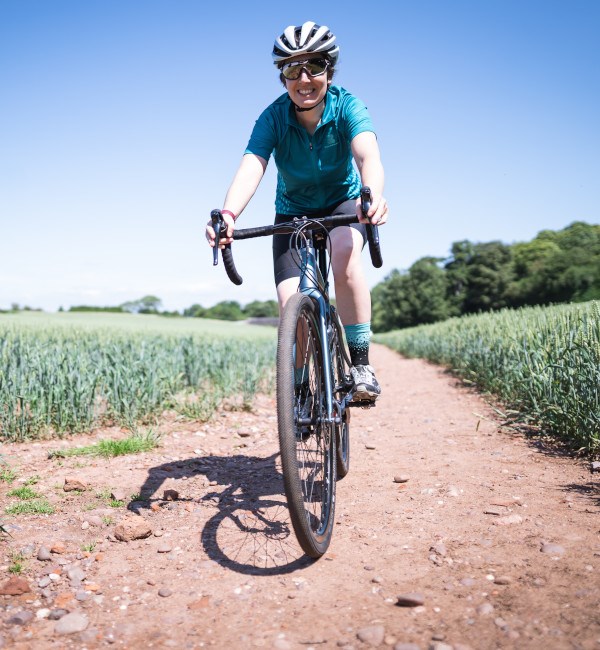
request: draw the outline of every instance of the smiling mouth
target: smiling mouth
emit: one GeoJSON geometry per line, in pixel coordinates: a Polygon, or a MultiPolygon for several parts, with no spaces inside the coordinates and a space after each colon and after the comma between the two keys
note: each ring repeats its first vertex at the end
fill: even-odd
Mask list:
{"type": "Polygon", "coordinates": [[[309,88],[307,89],[300,89],[296,92],[302,96],[307,96],[312,94],[316,91],[315,90],[314,88],[309,88]]]}

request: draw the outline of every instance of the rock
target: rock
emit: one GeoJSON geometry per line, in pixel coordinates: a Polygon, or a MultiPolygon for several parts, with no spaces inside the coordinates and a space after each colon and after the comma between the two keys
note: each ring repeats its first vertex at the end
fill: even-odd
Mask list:
{"type": "Polygon", "coordinates": [[[89,622],[86,615],[78,612],[72,612],[67,614],[60,619],[55,626],[54,630],[56,634],[66,635],[84,631],[88,626],[89,622]]]}
{"type": "Polygon", "coordinates": [[[51,610],[48,616],[49,620],[59,620],[63,617],[68,614],[68,610],[61,608],[56,608],[52,610],[51,610]]]}
{"type": "Polygon", "coordinates": [[[51,610],[47,608],[42,608],[36,611],[36,618],[39,620],[44,620],[42,619],[48,618],[51,610]]]}
{"type": "Polygon", "coordinates": [[[520,515],[515,514],[499,517],[494,521],[494,524],[501,526],[507,525],[518,524],[522,523],[523,519],[520,515]]]}
{"type": "Polygon", "coordinates": [[[395,475],[393,479],[394,483],[404,483],[409,481],[409,476],[400,474],[402,475],[395,475]]]}
{"type": "Polygon", "coordinates": [[[565,552],[565,548],[557,544],[549,543],[543,543],[540,549],[542,553],[548,554],[556,556],[562,556],[565,552]]]}
{"type": "Polygon", "coordinates": [[[439,542],[434,545],[430,547],[430,551],[431,551],[443,557],[447,556],[447,550],[445,546],[442,542],[439,542]]]}
{"type": "Polygon", "coordinates": [[[424,597],[421,593],[411,592],[409,593],[405,593],[398,596],[396,604],[397,606],[406,607],[416,607],[424,605],[424,597]]]}
{"type": "Polygon", "coordinates": [[[47,561],[51,560],[51,554],[50,549],[44,546],[41,546],[38,551],[37,558],[40,561],[47,561]]]}
{"type": "Polygon", "coordinates": [[[51,583],[51,579],[47,576],[42,577],[38,582],[38,586],[42,589],[48,587],[51,583]]]}
{"type": "Polygon", "coordinates": [[[62,542],[55,542],[50,548],[50,552],[54,554],[64,554],[67,550],[66,545],[62,542]]]}
{"type": "Polygon", "coordinates": [[[421,650],[420,646],[416,644],[410,643],[406,643],[398,642],[400,643],[396,643],[393,647],[393,650],[421,650]]]}
{"type": "Polygon", "coordinates": [[[67,575],[68,579],[72,582],[80,582],[85,580],[86,576],[85,572],[79,567],[73,567],[67,571],[67,575]]]}
{"type": "Polygon", "coordinates": [[[163,500],[170,501],[175,501],[179,499],[179,493],[177,490],[171,489],[166,489],[163,493],[163,500]]]}
{"type": "Polygon", "coordinates": [[[114,535],[117,540],[128,542],[137,539],[143,539],[148,537],[152,534],[152,530],[144,518],[138,515],[132,515],[123,519],[114,529],[114,535]]]}
{"type": "Polygon", "coordinates": [[[476,610],[478,614],[482,615],[486,615],[490,614],[494,611],[494,607],[489,603],[483,603],[482,605],[478,606],[476,610]]]}
{"type": "Polygon", "coordinates": [[[23,626],[30,622],[34,617],[34,615],[31,611],[24,610],[13,615],[6,621],[8,625],[18,625],[23,626]]]}
{"type": "Polygon", "coordinates": [[[64,481],[63,489],[65,492],[76,491],[86,491],[86,486],[80,479],[72,477],[66,477],[64,481]]]}
{"type": "Polygon", "coordinates": [[[372,625],[360,629],[357,633],[357,638],[364,643],[371,646],[376,647],[380,646],[383,643],[385,635],[385,630],[383,626],[379,625],[372,625]]]}
{"type": "Polygon", "coordinates": [[[164,545],[159,546],[157,550],[158,553],[167,553],[171,552],[172,548],[171,546],[167,544],[162,544],[164,545]]]}
{"type": "Polygon", "coordinates": [[[494,580],[494,584],[503,585],[507,585],[512,583],[513,581],[512,577],[508,576],[496,576],[494,580]]]}
{"type": "Polygon", "coordinates": [[[129,496],[127,490],[124,488],[116,488],[111,491],[110,498],[115,501],[127,501],[129,496]]]}
{"type": "Polygon", "coordinates": [[[32,591],[27,580],[23,578],[17,576],[13,576],[0,587],[0,595],[5,595],[16,596],[21,595],[32,591]]]}
{"type": "Polygon", "coordinates": [[[63,609],[69,605],[75,596],[69,591],[64,591],[66,592],[61,592],[57,594],[54,600],[54,604],[57,609],[63,609]]]}
{"type": "Polygon", "coordinates": [[[447,496],[453,497],[457,497],[461,495],[461,491],[458,487],[454,486],[449,486],[446,492],[447,496]]]}
{"type": "Polygon", "coordinates": [[[593,461],[591,464],[590,468],[592,473],[599,472],[600,472],[600,461],[593,461]]]}
{"type": "Polygon", "coordinates": [[[377,447],[373,444],[365,444],[365,449],[370,450],[375,450],[376,448],[377,447]]]}
{"type": "Polygon", "coordinates": [[[158,595],[162,597],[170,597],[172,594],[173,593],[171,589],[167,588],[162,588],[158,590],[158,595]]]}
{"type": "Polygon", "coordinates": [[[97,515],[91,515],[86,518],[86,520],[90,525],[95,527],[99,527],[103,526],[104,523],[101,517],[97,515]]]}
{"type": "Polygon", "coordinates": [[[503,511],[498,508],[493,507],[489,507],[484,510],[484,514],[499,516],[501,515],[503,511]]]}

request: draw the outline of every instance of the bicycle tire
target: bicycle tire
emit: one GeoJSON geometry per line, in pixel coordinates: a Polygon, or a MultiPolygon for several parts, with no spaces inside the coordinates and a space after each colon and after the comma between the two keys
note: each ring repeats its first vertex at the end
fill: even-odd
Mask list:
{"type": "Polygon", "coordinates": [[[277,358],[277,400],[278,426],[284,486],[292,524],[300,546],[309,557],[318,558],[324,554],[330,543],[334,522],[336,470],[335,434],[332,424],[326,422],[325,386],[323,368],[323,351],[317,318],[319,309],[310,297],[297,292],[287,303],[280,322],[277,358]],[[307,391],[303,387],[304,381],[298,381],[297,367],[308,385],[307,391]]]}
{"type": "MultiPolygon", "coordinates": [[[[331,357],[334,391],[335,400],[341,401],[345,393],[344,388],[347,383],[347,378],[349,374],[348,365],[346,362],[342,347],[344,343],[339,334],[338,328],[334,325],[331,337],[331,357]]],[[[346,407],[341,417],[341,422],[335,426],[336,438],[336,462],[337,476],[338,480],[343,478],[348,474],[350,465],[350,409],[346,407]]]]}

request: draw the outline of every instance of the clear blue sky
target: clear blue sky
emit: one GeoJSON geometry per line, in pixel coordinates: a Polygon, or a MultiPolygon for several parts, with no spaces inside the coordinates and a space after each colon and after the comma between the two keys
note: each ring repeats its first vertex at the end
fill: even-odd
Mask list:
{"type": "MultiPolygon", "coordinates": [[[[227,281],[222,266],[214,270],[202,230],[212,208],[220,207],[255,120],[264,107],[282,92],[270,55],[273,40],[287,25],[312,20],[331,27],[342,50],[336,82],[365,100],[375,124],[386,171],[386,191],[392,221],[381,230],[385,267],[367,272],[372,287],[394,268],[405,269],[423,255],[446,257],[454,240],[526,242],[543,229],[561,229],[577,219],[600,224],[600,3],[596,0],[441,0],[366,2],[330,0],[304,10],[277,1],[209,3],[181,0],[0,0],[0,309],[16,302],[51,311],[77,304],[113,305],[148,294],[158,295],[167,309],[181,309],[194,303],[209,306],[226,298],[245,302],[274,298],[269,241],[234,243],[244,285],[238,289],[227,281]]],[[[241,219],[242,227],[272,221],[275,178],[272,162],[262,185],[241,219]]]]}

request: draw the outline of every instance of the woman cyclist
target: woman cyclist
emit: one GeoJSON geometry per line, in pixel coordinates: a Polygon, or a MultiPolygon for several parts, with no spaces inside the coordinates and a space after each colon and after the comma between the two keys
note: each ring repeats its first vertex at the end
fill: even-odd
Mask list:
{"type": "MultiPolygon", "coordinates": [[[[252,198],[264,174],[269,158],[273,153],[278,172],[277,180],[275,223],[288,221],[295,217],[319,217],[356,212],[360,223],[333,229],[330,234],[332,267],[337,308],[344,327],[353,366],[351,370],[355,384],[353,400],[374,402],[381,392],[369,359],[371,300],[361,261],[361,252],[366,240],[366,223],[381,225],[386,222],[388,213],[387,202],[383,197],[384,173],[374,129],[365,105],[343,88],[331,84],[340,50],[327,26],[306,22],[300,26],[289,26],[275,41],[272,56],[286,92],[266,108],[257,120],[240,165],[226,195],[222,211],[227,227],[227,237],[220,241],[221,246],[231,243],[236,220],[252,198]],[[372,192],[372,202],[367,221],[362,215],[359,196],[361,186],[369,186],[372,192]]],[[[287,300],[297,291],[300,271],[289,250],[289,236],[273,237],[274,275],[281,315],[287,300]]],[[[205,231],[209,244],[215,246],[215,234],[210,221],[205,231]]]]}

